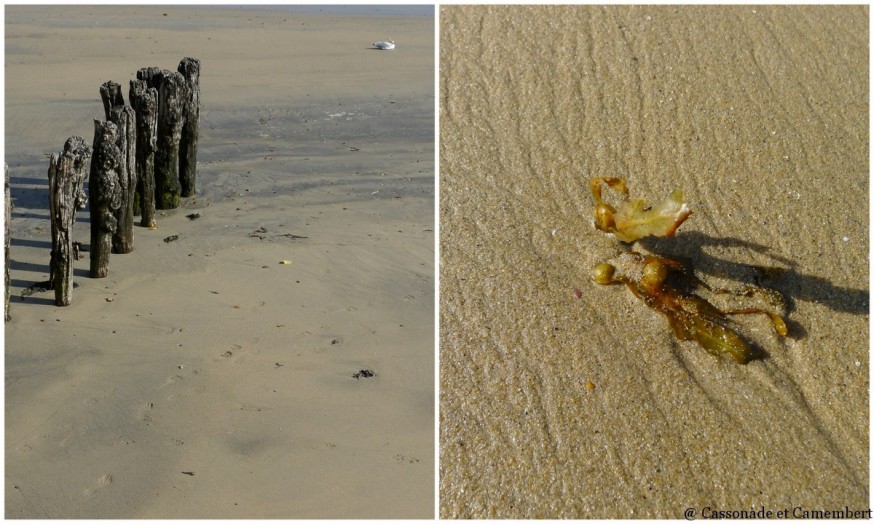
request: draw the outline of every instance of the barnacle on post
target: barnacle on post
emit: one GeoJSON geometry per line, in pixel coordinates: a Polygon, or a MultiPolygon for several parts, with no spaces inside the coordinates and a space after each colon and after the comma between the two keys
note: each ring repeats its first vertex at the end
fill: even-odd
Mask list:
{"type": "Polygon", "coordinates": [[[626,180],[622,178],[599,177],[590,180],[590,188],[596,203],[595,216],[595,225],[597,229],[613,234],[621,241],[629,243],[646,236],[669,237],[674,235],[678,227],[687,219],[691,212],[683,201],[683,191],[677,188],[661,203],[654,207],[648,207],[643,199],[630,200],[626,180]],[[618,210],[602,199],[602,186],[606,184],[610,188],[624,193],[626,198],[619,206],[618,210]]]}
{"type": "Polygon", "coordinates": [[[787,336],[787,328],[782,318],[775,313],[757,308],[750,308],[722,311],[700,296],[675,289],[668,285],[667,281],[671,272],[685,272],[685,268],[680,262],[662,257],[644,255],[636,252],[622,253],[617,264],[623,264],[621,270],[607,261],[595,266],[592,277],[595,282],[602,285],[623,284],[649,307],[662,313],[666,316],[674,334],[679,340],[694,340],[703,348],[716,356],[728,352],[738,363],[745,364],[758,356],[748,343],[723,324],[728,315],[749,314],[763,314],[769,317],[777,334],[781,336],[787,336]]]}

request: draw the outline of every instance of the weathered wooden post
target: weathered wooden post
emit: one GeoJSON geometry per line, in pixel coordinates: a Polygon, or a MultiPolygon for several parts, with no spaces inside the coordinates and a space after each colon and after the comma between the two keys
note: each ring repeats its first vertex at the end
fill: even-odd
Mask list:
{"type": "Polygon", "coordinates": [[[137,73],[137,79],[145,81],[148,87],[158,90],[160,87],[161,80],[164,70],[159,67],[152,66],[152,67],[141,68],[137,73]]]}
{"type": "Polygon", "coordinates": [[[182,130],[180,145],[180,160],[179,175],[181,187],[181,197],[187,197],[195,195],[195,187],[197,152],[197,145],[199,130],[200,87],[199,88],[200,62],[197,58],[184,57],[178,66],[178,72],[185,78],[187,95],[184,101],[184,124],[182,130]]]}
{"type": "Polygon", "coordinates": [[[108,81],[100,86],[100,92],[104,107],[106,118],[108,121],[111,115],[111,111],[114,107],[123,106],[124,102],[120,84],[110,81],[108,81]]]}
{"type": "Polygon", "coordinates": [[[95,278],[105,278],[108,274],[108,266],[112,243],[112,235],[118,226],[113,212],[121,206],[121,191],[118,172],[123,161],[121,152],[116,144],[118,130],[114,123],[95,120],[95,133],[89,183],[91,210],[90,277],[95,278]]]}
{"type": "MultiPolygon", "coordinates": [[[[155,146],[153,151],[157,152],[157,125],[158,113],[160,106],[158,99],[158,94],[160,89],[160,85],[164,70],[159,67],[152,66],[143,68],[137,71],[136,79],[145,82],[147,89],[155,89],[156,97],[156,121],[154,135],[155,146]]],[[[138,209],[141,204],[142,196],[142,179],[138,180],[137,196],[135,199],[135,205],[138,209]]],[[[154,202],[156,192],[156,188],[152,188],[152,198],[154,202]]],[[[154,168],[153,170],[153,181],[154,179],[154,168]]]]}
{"type": "Polygon", "coordinates": [[[84,191],[84,182],[87,175],[86,168],[92,152],[83,137],[73,136],[65,143],[63,153],[51,155],[48,172],[49,186],[49,201],[51,224],[52,246],[50,265],[50,283],[55,292],[55,301],[57,306],[66,306],[71,303],[73,286],[73,244],[72,233],[77,209],[83,209],[88,201],[84,191]]]}
{"type": "Polygon", "coordinates": [[[10,194],[10,186],[8,168],[8,164],[4,163],[5,171],[5,183],[4,187],[5,191],[4,201],[5,207],[5,234],[4,238],[5,244],[5,295],[4,318],[7,322],[11,319],[9,302],[10,274],[9,270],[10,260],[11,224],[11,218],[12,204],[10,194]]]}
{"type": "Polygon", "coordinates": [[[158,91],[154,88],[149,86],[145,79],[137,79],[130,82],[129,98],[132,106],[136,113],[137,141],[136,146],[137,196],[134,200],[139,202],[139,208],[141,216],[141,225],[150,229],[157,229],[155,202],[155,182],[154,165],[157,137],[158,91]]]}
{"type": "Polygon", "coordinates": [[[111,118],[118,130],[117,146],[121,152],[122,160],[118,172],[121,195],[120,205],[115,214],[118,224],[112,238],[113,253],[131,253],[134,247],[134,235],[133,230],[134,222],[133,203],[136,187],[136,116],[134,110],[128,105],[113,108],[111,118]]]}
{"type": "Polygon", "coordinates": [[[100,91],[106,114],[106,120],[114,123],[118,131],[117,145],[122,155],[122,161],[118,169],[119,183],[121,190],[121,203],[115,214],[117,226],[112,238],[112,249],[114,253],[124,254],[132,251],[134,238],[133,230],[134,220],[133,201],[137,183],[136,160],[136,117],[132,108],[125,105],[120,85],[109,80],[100,87],[100,91]]]}
{"type": "Polygon", "coordinates": [[[185,80],[179,72],[164,71],[161,75],[159,94],[158,133],[158,143],[155,159],[156,205],[157,209],[172,209],[177,208],[180,202],[181,188],[179,178],[179,147],[184,119],[184,108],[183,104],[186,94],[185,80]]]}

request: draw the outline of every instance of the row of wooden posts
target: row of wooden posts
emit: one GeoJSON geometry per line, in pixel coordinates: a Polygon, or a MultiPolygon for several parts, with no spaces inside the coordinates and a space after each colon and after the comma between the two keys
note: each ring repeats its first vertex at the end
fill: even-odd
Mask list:
{"type": "Polygon", "coordinates": [[[95,134],[91,148],[82,137],[75,136],[68,139],[62,152],[51,156],[48,171],[52,246],[50,268],[50,282],[58,306],[70,305],[72,297],[72,263],[78,256],[72,236],[75,213],[90,201],[91,228],[90,253],[90,277],[97,278],[107,277],[110,253],[130,253],[133,249],[135,215],[141,216],[140,225],[152,229],[157,227],[156,210],[178,208],[181,198],[195,195],[195,183],[200,100],[200,60],[186,57],[182,59],[176,72],[153,67],[140,69],[130,82],[129,105],[124,102],[121,85],[109,80],[100,87],[106,117],[106,121],[94,120],[95,134]],[[86,175],[89,179],[88,196],[83,189],[86,175]]]}

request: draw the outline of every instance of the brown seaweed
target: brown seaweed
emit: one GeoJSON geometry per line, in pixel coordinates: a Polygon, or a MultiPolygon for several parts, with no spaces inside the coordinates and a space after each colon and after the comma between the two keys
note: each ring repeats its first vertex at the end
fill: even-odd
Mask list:
{"type": "Polygon", "coordinates": [[[627,252],[620,255],[617,265],[621,266],[621,271],[617,271],[617,266],[608,262],[595,265],[592,277],[595,282],[603,285],[624,284],[649,307],[662,313],[666,316],[674,334],[679,340],[694,340],[703,348],[715,356],[728,352],[738,363],[745,364],[757,357],[750,345],[725,325],[728,315],[753,314],[763,314],[769,317],[778,336],[787,336],[787,327],[782,318],[775,313],[757,308],[747,308],[724,311],[717,308],[703,298],[693,293],[681,291],[668,285],[668,277],[673,273],[687,274],[683,263],[662,257],[645,255],[635,252],[627,252]]]}

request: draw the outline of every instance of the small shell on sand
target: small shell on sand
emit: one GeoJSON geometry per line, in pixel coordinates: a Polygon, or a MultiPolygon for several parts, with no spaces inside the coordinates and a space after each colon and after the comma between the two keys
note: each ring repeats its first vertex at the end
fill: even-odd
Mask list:
{"type": "Polygon", "coordinates": [[[373,45],[374,48],[382,50],[391,50],[395,48],[395,42],[392,40],[382,41],[374,42],[373,45]]]}

